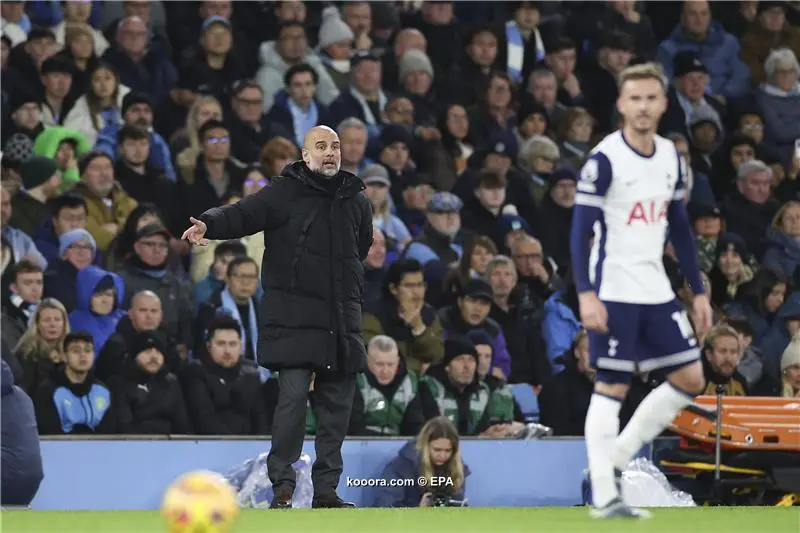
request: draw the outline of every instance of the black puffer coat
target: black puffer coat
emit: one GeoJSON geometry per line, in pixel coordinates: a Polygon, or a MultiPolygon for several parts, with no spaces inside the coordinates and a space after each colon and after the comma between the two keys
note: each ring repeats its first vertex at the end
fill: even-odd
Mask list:
{"type": "Polygon", "coordinates": [[[355,373],[365,369],[366,359],[361,320],[364,277],[363,262],[372,243],[372,218],[370,203],[360,192],[366,188],[358,177],[344,170],[332,179],[341,182],[337,189],[326,188],[301,160],[285,167],[282,174],[259,192],[233,205],[210,209],[198,218],[207,224],[206,237],[210,239],[232,239],[264,231],[266,247],[262,267],[262,282],[264,290],[260,315],[259,357],[261,364],[272,370],[301,367],[322,371],[355,373]]]}

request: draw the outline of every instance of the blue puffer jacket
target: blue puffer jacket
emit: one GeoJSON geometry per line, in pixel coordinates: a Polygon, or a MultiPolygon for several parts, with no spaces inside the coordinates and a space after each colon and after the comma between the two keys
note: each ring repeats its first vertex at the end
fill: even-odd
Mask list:
{"type": "MultiPolygon", "coordinates": [[[[398,485],[372,488],[366,499],[371,507],[380,507],[384,508],[397,507],[419,507],[424,492],[433,492],[430,488],[420,487],[416,482],[409,486],[398,485]]],[[[415,445],[415,440],[410,440],[400,450],[397,456],[388,463],[379,477],[386,480],[416,480],[420,475],[420,457],[415,445]]],[[[458,500],[464,500],[466,478],[470,473],[469,469],[462,461],[464,472],[465,482],[461,489],[451,493],[451,498],[458,500]]]]}
{"type": "Polygon", "coordinates": [[[542,324],[542,333],[546,348],[546,353],[554,374],[561,372],[565,367],[555,361],[556,359],[570,349],[575,338],[582,328],[581,322],[571,309],[562,300],[565,291],[557,291],[544,304],[545,315],[542,324]]]}
{"type": "Polygon", "coordinates": [[[752,343],[761,351],[764,368],[764,373],[779,381],[780,371],[780,362],[783,352],[791,341],[786,321],[791,318],[800,320],[800,292],[792,292],[778,311],[770,327],[759,343],[752,343]]]}
{"type": "Polygon", "coordinates": [[[762,266],[773,269],[777,272],[782,273],[787,279],[791,279],[797,266],[800,265],[800,241],[784,233],[772,230],[767,233],[767,250],[762,260],[762,266]]]}
{"type": "Polygon", "coordinates": [[[660,44],[657,51],[656,59],[663,67],[668,79],[673,79],[673,59],[678,52],[685,51],[694,51],[709,71],[711,91],[715,94],[725,96],[728,100],[740,97],[749,91],[751,78],[748,68],[740,58],[740,44],[734,36],[726,32],[718,22],[711,21],[705,40],[701,41],[692,40],[685,35],[682,25],[678,24],[669,37],[660,44]]]}
{"type": "Polygon", "coordinates": [[[3,359],[0,374],[0,402],[2,426],[0,441],[2,445],[2,466],[0,470],[2,505],[27,506],[34,498],[44,477],[36,417],[32,400],[22,389],[15,385],[11,368],[3,359]]]}

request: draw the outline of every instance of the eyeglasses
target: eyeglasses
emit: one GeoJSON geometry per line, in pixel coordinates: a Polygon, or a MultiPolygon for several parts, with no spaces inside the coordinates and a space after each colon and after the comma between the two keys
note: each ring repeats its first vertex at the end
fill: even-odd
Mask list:
{"type": "Polygon", "coordinates": [[[224,136],[220,137],[210,137],[206,139],[206,142],[213,145],[218,144],[228,144],[230,140],[231,139],[227,136],[224,136]]]}
{"type": "Polygon", "coordinates": [[[164,242],[140,241],[140,244],[152,250],[162,251],[167,250],[169,246],[168,243],[164,242]]]}

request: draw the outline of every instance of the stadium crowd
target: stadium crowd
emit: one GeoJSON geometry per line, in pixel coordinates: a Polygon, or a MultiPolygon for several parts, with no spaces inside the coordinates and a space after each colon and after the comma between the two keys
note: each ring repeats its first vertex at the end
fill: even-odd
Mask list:
{"type": "MultiPolygon", "coordinates": [[[[179,237],[193,215],[256,193],[298,158],[305,133],[320,123],[338,131],[344,168],[361,178],[374,215],[375,239],[364,265],[363,329],[369,369],[360,375],[349,435],[416,435],[427,421],[444,414],[463,436],[513,437],[525,420],[509,385],[527,384],[537,394],[541,421],[559,435],[581,435],[593,385],[585,331],[581,328],[569,256],[571,213],[582,162],[597,141],[619,126],[616,77],[628,64],[656,60],[667,74],[669,107],[659,127],[690,168],[688,207],[718,324],[702,342],[709,394],[719,385],[730,395],[800,396],[800,2],[446,2],[100,2],[2,1],[2,356],[33,400],[41,433],[269,435],[278,380],[257,362],[264,234],[193,248],[179,237]]],[[[668,245],[663,261],[678,296],[689,303],[692,296],[668,245]]],[[[660,376],[642,375],[622,411],[628,416],[660,376]]],[[[645,223],[665,215],[642,207],[631,216],[645,223]]],[[[306,432],[315,434],[313,409],[308,410],[306,432]]]]}

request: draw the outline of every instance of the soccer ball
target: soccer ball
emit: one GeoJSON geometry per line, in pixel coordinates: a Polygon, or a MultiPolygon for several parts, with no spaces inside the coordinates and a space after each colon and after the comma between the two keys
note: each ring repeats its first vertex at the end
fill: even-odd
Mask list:
{"type": "Polygon", "coordinates": [[[162,505],[162,511],[165,517],[168,533],[230,533],[239,512],[235,491],[221,475],[208,471],[195,471],[183,475],[171,484],[166,490],[162,505]]]}

